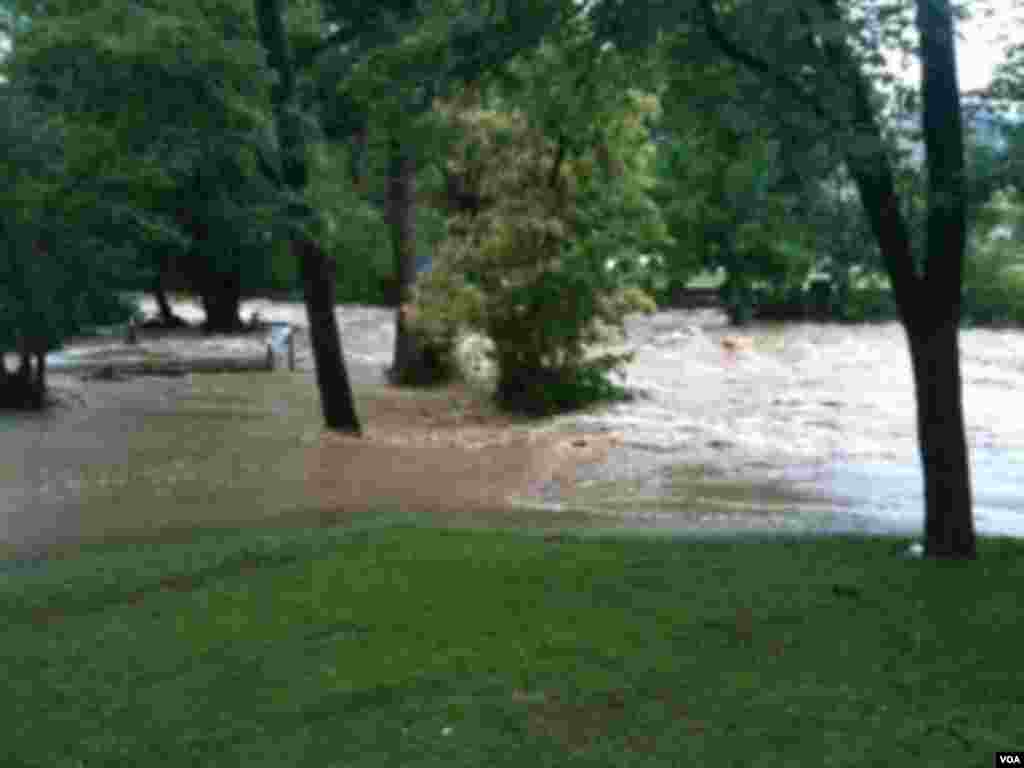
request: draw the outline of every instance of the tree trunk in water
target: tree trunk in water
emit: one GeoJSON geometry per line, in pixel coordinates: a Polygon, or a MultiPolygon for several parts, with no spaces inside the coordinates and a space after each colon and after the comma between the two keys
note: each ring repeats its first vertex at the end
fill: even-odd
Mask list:
{"type": "Polygon", "coordinates": [[[396,311],[396,330],[393,363],[387,376],[394,385],[427,386],[439,383],[444,378],[437,352],[424,339],[409,328],[407,305],[412,301],[412,289],[416,279],[415,200],[415,163],[397,140],[392,139],[390,146],[388,189],[388,212],[398,285],[399,302],[396,311]]]}
{"type": "MultiPolygon", "coordinates": [[[[809,22],[806,29],[811,47],[838,82],[848,87],[846,126],[861,141],[850,145],[845,158],[880,249],[909,341],[916,388],[919,444],[925,478],[925,555],[930,557],[971,558],[976,554],[965,431],[963,420],[957,335],[966,235],[966,194],[962,118],[957,75],[952,8],[949,0],[917,0],[916,24],[920,37],[924,142],[928,181],[927,257],[922,274],[915,263],[909,234],[873,101],[874,94],[849,41],[831,36],[817,37],[809,22]]],[[[720,50],[768,82],[800,97],[822,121],[834,123],[835,113],[820,93],[809,93],[770,62],[735,43],[718,23],[712,0],[700,2],[705,31],[720,50]]],[[[818,5],[828,23],[846,25],[839,2],[825,0],[818,5]]]]}
{"type": "MultiPolygon", "coordinates": [[[[927,257],[921,274],[914,263],[909,231],[901,211],[892,168],[883,151],[849,156],[847,160],[884,260],[908,339],[916,388],[918,437],[924,477],[925,505],[925,553],[927,557],[972,558],[976,556],[967,444],[962,411],[962,393],[957,332],[960,318],[960,296],[966,234],[963,134],[951,11],[948,0],[917,0],[917,25],[921,38],[923,85],[923,123],[928,175],[927,257]]],[[[831,42],[827,47],[835,64],[851,76],[854,120],[860,133],[869,138],[880,148],[884,146],[866,83],[849,53],[831,42]]]]}
{"type": "Polygon", "coordinates": [[[343,355],[338,327],[334,311],[333,278],[330,261],[316,243],[309,240],[293,240],[292,249],[299,261],[304,290],[305,304],[310,327],[311,341],[323,413],[327,427],[360,435],[361,431],[343,355]]]}
{"type": "Polygon", "coordinates": [[[239,314],[241,299],[241,276],[237,273],[222,275],[210,272],[205,275],[201,289],[201,300],[206,317],[203,328],[206,333],[235,333],[243,329],[244,325],[239,314]]]}
{"type": "MultiPolygon", "coordinates": [[[[304,204],[294,204],[288,207],[293,221],[292,250],[299,260],[321,403],[327,428],[357,434],[361,433],[344,359],[334,309],[334,275],[327,255],[301,230],[301,224],[314,218],[313,212],[304,204]]],[[[278,76],[278,81],[272,86],[271,93],[282,163],[283,184],[295,195],[303,197],[308,181],[304,129],[296,115],[296,85],[294,67],[283,20],[281,0],[253,0],[261,42],[267,52],[268,63],[278,76]]]]}
{"type": "Polygon", "coordinates": [[[162,273],[156,277],[153,289],[153,294],[158,307],[161,323],[169,327],[174,325],[176,318],[171,307],[164,288],[162,273]]]}
{"type": "Polygon", "coordinates": [[[917,0],[917,25],[921,41],[923,112],[922,121],[928,171],[927,254],[923,281],[927,298],[922,297],[908,327],[917,393],[919,441],[925,478],[925,553],[931,558],[974,558],[976,554],[968,453],[962,409],[962,394],[958,339],[964,256],[967,238],[965,165],[962,113],[957,75],[953,13],[950,0],[917,0]]]}
{"type": "Polygon", "coordinates": [[[975,552],[975,535],[971,510],[971,495],[968,452],[962,408],[962,391],[959,360],[958,329],[955,324],[945,324],[931,333],[908,330],[917,405],[917,428],[924,478],[925,512],[925,549],[930,556],[950,558],[974,557],[975,552]]]}
{"type": "Polygon", "coordinates": [[[23,347],[19,351],[19,366],[13,373],[8,373],[5,363],[0,374],[0,408],[8,408],[20,410],[40,410],[46,405],[46,382],[45,351],[40,352],[23,347]],[[32,362],[33,357],[36,362],[34,374],[32,362]]]}
{"type": "Polygon", "coordinates": [[[33,406],[37,409],[41,409],[45,405],[47,384],[46,377],[46,354],[45,350],[35,352],[36,364],[36,376],[34,384],[32,396],[33,406]]]}
{"type": "Polygon", "coordinates": [[[181,327],[187,324],[183,320],[174,314],[166,294],[165,283],[171,262],[170,257],[162,254],[158,259],[157,269],[152,290],[160,315],[159,320],[164,327],[171,328],[181,327]]]}

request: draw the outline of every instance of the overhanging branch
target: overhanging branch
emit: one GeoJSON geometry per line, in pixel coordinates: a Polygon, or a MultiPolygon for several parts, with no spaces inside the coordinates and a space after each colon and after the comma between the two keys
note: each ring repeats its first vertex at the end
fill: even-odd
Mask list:
{"type": "Polygon", "coordinates": [[[833,122],[821,101],[800,87],[798,83],[773,66],[768,62],[743,49],[728,37],[717,21],[716,14],[711,0],[700,0],[699,6],[704,28],[710,40],[725,54],[754,72],[774,83],[813,111],[817,117],[827,122],[833,122]]]}

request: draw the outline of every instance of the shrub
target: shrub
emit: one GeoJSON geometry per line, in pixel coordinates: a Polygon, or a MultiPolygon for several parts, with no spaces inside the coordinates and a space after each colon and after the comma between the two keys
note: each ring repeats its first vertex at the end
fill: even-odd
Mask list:
{"type": "Polygon", "coordinates": [[[414,289],[414,327],[440,343],[452,345],[464,329],[485,333],[495,345],[491,357],[497,366],[497,402],[507,409],[538,415],[569,409],[623,393],[606,375],[628,359],[628,355],[586,355],[587,346],[607,340],[629,312],[656,309],[652,299],[624,276],[638,272],[628,268],[609,270],[605,264],[637,262],[667,238],[659,211],[647,194],[649,188],[647,135],[639,116],[652,106],[638,96],[616,125],[609,125],[610,144],[556,160],[566,153],[534,127],[522,112],[446,108],[444,115],[462,128],[464,137],[456,146],[447,170],[475,188],[476,199],[489,202],[479,210],[451,215],[432,270],[419,279],[414,289]]]}
{"type": "Polygon", "coordinates": [[[1019,268],[1021,252],[1009,241],[1002,240],[970,248],[966,262],[961,306],[963,323],[967,325],[999,325],[1024,323],[1024,275],[1019,268]]]}

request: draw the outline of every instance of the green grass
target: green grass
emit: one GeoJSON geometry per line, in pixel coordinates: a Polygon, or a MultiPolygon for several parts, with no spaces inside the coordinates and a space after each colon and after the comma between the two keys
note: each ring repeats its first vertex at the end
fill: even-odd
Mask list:
{"type": "Polygon", "coordinates": [[[1018,593],[1024,578],[1024,543],[985,539],[974,563],[940,563],[901,559],[894,539],[720,540],[550,537],[506,532],[377,525],[372,527],[205,535],[188,544],[106,545],[40,564],[0,563],[0,608],[6,629],[0,651],[2,669],[0,765],[92,768],[96,766],[700,766],[989,766],[995,749],[1024,749],[1024,671],[1018,593]]]}

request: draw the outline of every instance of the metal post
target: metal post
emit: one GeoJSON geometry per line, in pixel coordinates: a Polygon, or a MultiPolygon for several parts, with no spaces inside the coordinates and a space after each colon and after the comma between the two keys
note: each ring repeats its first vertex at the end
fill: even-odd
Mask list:
{"type": "Polygon", "coordinates": [[[294,335],[294,329],[290,328],[287,339],[288,347],[288,365],[289,371],[294,372],[296,368],[294,335]]]}

